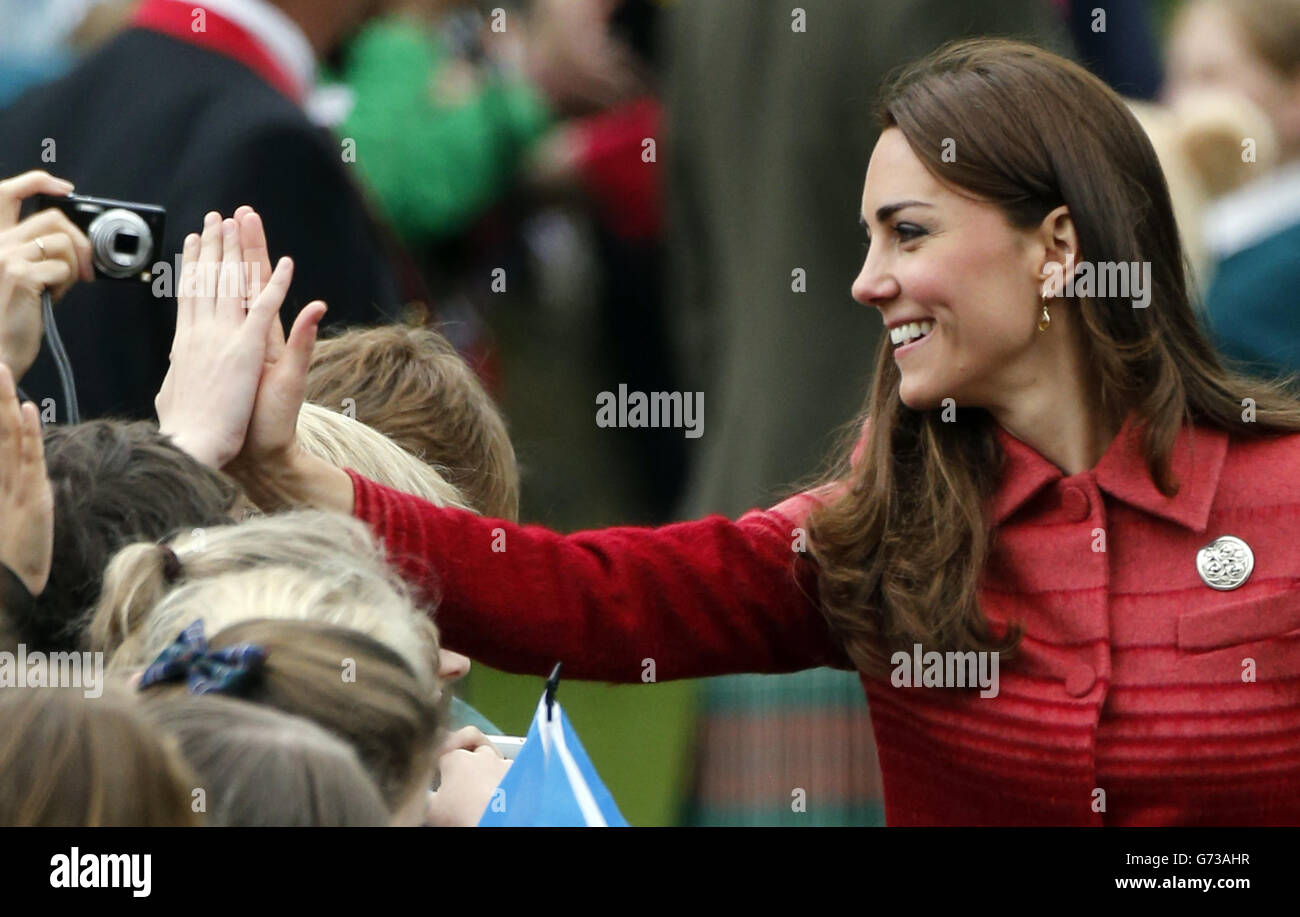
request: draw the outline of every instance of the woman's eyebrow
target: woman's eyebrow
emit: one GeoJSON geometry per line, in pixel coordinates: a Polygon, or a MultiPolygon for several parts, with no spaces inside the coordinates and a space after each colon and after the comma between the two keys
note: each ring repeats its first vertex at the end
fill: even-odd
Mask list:
{"type": "Polygon", "coordinates": [[[878,222],[883,222],[898,211],[910,207],[931,207],[932,205],[921,201],[913,200],[906,200],[881,206],[876,212],[876,218],[878,222]]]}

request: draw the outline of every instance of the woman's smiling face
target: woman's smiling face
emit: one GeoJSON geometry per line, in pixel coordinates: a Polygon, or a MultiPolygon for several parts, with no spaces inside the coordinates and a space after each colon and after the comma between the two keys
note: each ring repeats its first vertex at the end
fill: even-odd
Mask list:
{"type": "Polygon", "coordinates": [[[959,407],[994,407],[1008,388],[1032,384],[1039,369],[1030,358],[1041,313],[1039,294],[1046,250],[1038,232],[1014,229],[998,206],[961,195],[936,179],[912,150],[900,130],[891,127],[882,133],[870,160],[863,191],[862,216],[869,237],[869,251],[851,290],[855,301],[880,309],[886,328],[885,346],[892,347],[901,376],[900,398],[910,409],[925,410],[941,407],[944,398],[953,398],[959,407]]]}

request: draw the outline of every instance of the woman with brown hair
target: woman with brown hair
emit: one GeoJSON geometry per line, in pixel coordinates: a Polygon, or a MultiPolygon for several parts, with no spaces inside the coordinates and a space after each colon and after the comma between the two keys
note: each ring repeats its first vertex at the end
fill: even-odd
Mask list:
{"type": "MultiPolygon", "coordinates": [[[[248,431],[230,468],[260,504],[309,504],[351,512],[369,523],[410,579],[443,595],[437,619],[445,643],[501,669],[540,673],[560,658],[570,676],[628,682],[837,665],[859,671],[871,705],[889,824],[1031,824],[1300,823],[1300,505],[1300,401],[1286,390],[1226,371],[1195,321],[1167,187],[1148,139],[1119,97],[1080,67],[1026,44],[978,39],[947,46],[901,74],[887,89],[860,205],[870,244],[853,298],[880,311],[891,338],[878,355],[871,397],[843,460],[822,486],[734,522],[717,517],[655,529],[620,528],[563,535],[427,505],[302,455],[292,433],[321,304],[306,307],[284,347],[267,356],[255,397],[232,401],[224,392],[164,405],[163,427],[184,430],[228,414],[229,431],[248,431]]],[[[172,374],[208,371],[219,378],[220,305],[182,302],[172,374]]],[[[211,262],[221,257],[221,238],[209,227],[186,255],[211,262]]],[[[268,316],[235,333],[256,345],[275,330],[268,316]]],[[[262,351],[225,357],[261,365],[262,351]]],[[[245,391],[254,374],[246,371],[228,383],[245,391]]]]}

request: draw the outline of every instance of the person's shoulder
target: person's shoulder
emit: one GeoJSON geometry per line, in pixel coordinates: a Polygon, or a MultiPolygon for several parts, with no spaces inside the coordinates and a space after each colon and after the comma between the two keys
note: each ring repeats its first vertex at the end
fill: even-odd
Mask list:
{"type": "Polygon", "coordinates": [[[226,86],[210,93],[201,122],[196,129],[196,135],[217,134],[226,138],[228,142],[259,142],[290,139],[308,141],[315,145],[323,141],[324,131],[310,120],[302,108],[278,91],[251,74],[245,74],[250,80],[246,88],[226,86]]]}
{"type": "Polygon", "coordinates": [[[1240,311],[1242,303],[1255,314],[1261,311],[1260,301],[1286,316],[1293,314],[1295,272],[1300,260],[1300,221],[1274,233],[1245,248],[1226,257],[1216,266],[1207,293],[1207,305],[1217,310],[1240,311]]]}
{"type": "Polygon", "coordinates": [[[1231,505],[1265,505],[1300,504],[1300,432],[1278,432],[1260,436],[1245,436],[1226,434],[1227,446],[1219,484],[1219,502],[1231,505]]]}
{"type": "Polygon", "coordinates": [[[233,164],[238,172],[259,174],[274,171],[273,180],[294,183],[303,175],[317,176],[330,170],[335,155],[325,132],[310,121],[301,109],[269,87],[255,105],[238,93],[221,93],[206,100],[204,112],[193,125],[186,147],[190,155],[186,160],[187,165],[224,174],[233,164]]]}
{"type": "Polygon", "coordinates": [[[156,137],[170,137],[169,147],[191,148],[213,144],[226,149],[234,142],[275,131],[311,134],[314,128],[301,109],[243,65],[226,56],[149,30],[129,28],[93,51],[62,76],[28,90],[6,109],[0,132],[17,136],[36,128],[48,131],[54,125],[89,125],[92,130],[111,122],[116,132],[128,134],[144,148],[156,145],[156,137]]]}
{"type": "Polygon", "coordinates": [[[785,531],[791,527],[801,528],[806,526],[808,519],[815,510],[830,503],[842,494],[847,486],[847,483],[830,483],[797,493],[766,509],[753,509],[741,516],[738,522],[769,527],[785,531]]]}

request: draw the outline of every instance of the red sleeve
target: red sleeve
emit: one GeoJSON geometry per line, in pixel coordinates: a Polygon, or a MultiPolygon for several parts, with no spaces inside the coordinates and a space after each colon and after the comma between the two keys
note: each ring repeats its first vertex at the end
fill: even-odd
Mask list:
{"type": "Polygon", "coordinates": [[[522,526],[456,509],[438,508],[418,498],[379,485],[349,470],[354,483],[355,515],[369,525],[408,580],[441,602],[435,618],[445,645],[491,666],[518,673],[546,674],[558,660],[571,678],[639,683],[653,659],[655,681],[743,672],[780,673],[821,666],[853,667],[830,633],[815,603],[815,577],[810,563],[794,554],[795,502],[767,512],[754,511],[734,522],[719,516],[656,528],[623,527],[561,535],[539,526],[522,526]]]}

